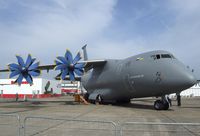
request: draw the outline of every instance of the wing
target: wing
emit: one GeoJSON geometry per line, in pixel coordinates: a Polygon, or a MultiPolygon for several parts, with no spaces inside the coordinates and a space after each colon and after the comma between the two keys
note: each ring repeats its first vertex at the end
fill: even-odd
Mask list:
{"type": "Polygon", "coordinates": [[[9,69],[1,69],[0,72],[9,72],[9,69]]]}
{"type": "MultiPolygon", "coordinates": [[[[38,66],[38,69],[41,70],[47,70],[48,71],[54,69],[54,67],[57,65],[41,65],[43,66],[38,66]]],[[[0,69],[0,72],[9,72],[11,70],[7,69],[0,69]]]]}
{"type": "MultiPolygon", "coordinates": [[[[90,60],[88,61],[80,61],[77,63],[85,63],[85,66],[84,67],[87,72],[89,70],[96,67],[102,66],[108,61],[104,60],[90,60]]],[[[38,69],[41,70],[48,70],[46,71],[54,69],[56,65],[41,65],[43,66],[38,66],[38,69]]],[[[7,69],[0,69],[0,72],[8,72],[11,70],[7,69]]]]}
{"type": "MultiPolygon", "coordinates": [[[[107,61],[105,60],[90,60],[86,61],[80,61],[76,63],[85,63],[85,64],[84,68],[85,72],[89,71],[89,70],[94,68],[97,67],[101,67],[105,65],[107,61]]],[[[43,66],[38,66],[38,69],[41,70],[47,70],[47,72],[50,70],[54,69],[56,66],[57,65],[41,65],[43,66]]],[[[7,69],[1,69],[0,72],[8,72],[11,70],[7,69]]],[[[60,78],[61,80],[60,75],[59,75],[55,77],[56,80],[60,80],[60,78]]],[[[75,77],[75,81],[76,80],[80,81],[81,77],[77,76],[79,77],[75,77]]],[[[69,80],[69,75],[68,77],[67,75],[65,80],[69,80]]]]}
{"type": "MultiPolygon", "coordinates": [[[[86,70],[84,71],[87,71],[91,69],[97,67],[102,66],[108,61],[104,60],[89,60],[87,61],[80,61],[77,63],[85,63],[84,69],[86,70]]],[[[54,69],[56,65],[42,65],[37,67],[39,68],[37,69],[42,70],[48,70],[46,71],[54,69]]],[[[0,72],[8,72],[11,70],[7,69],[0,69],[0,72]]]]}
{"type": "MultiPolygon", "coordinates": [[[[103,66],[107,61],[105,60],[90,60],[86,61],[80,61],[76,63],[85,63],[85,64],[84,68],[86,72],[91,69],[97,67],[103,66]]],[[[42,66],[38,66],[38,69],[41,70],[48,70],[46,71],[54,69],[56,65],[44,65],[42,66]]],[[[9,71],[8,69],[6,72],[9,71]]],[[[0,71],[1,73],[1,69],[0,71]]]]}
{"type": "Polygon", "coordinates": [[[47,70],[48,71],[54,69],[56,65],[41,65],[43,66],[38,66],[38,69],[41,70],[47,70]]]}

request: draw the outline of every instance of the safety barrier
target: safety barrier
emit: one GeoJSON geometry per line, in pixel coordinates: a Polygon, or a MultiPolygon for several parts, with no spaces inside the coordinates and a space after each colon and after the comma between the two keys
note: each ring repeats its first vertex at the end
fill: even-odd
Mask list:
{"type": "Polygon", "coordinates": [[[166,136],[193,136],[200,135],[200,123],[164,123],[146,122],[129,122],[121,124],[120,131],[121,136],[147,136],[145,135],[152,136],[161,136],[159,135],[166,136]]]}
{"type": "Polygon", "coordinates": [[[114,135],[115,136],[144,136],[148,135],[153,136],[158,136],[162,135],[167,136],[193,136],[200,135],[200,123],[171,123],[149,122],[127,122],[120,125],[114,122],[110,121],[85,120],[71,119],[54,118],[46,117],[25,117],[20,123],[20,119],[19,115],[13,114],[0,114],[0,134],[6,136],[16,135],[21,136],[45,135],[52,136],[63,136],[68,135],[79,136],[77,135],[86,136],[91,135],[100,136],[105,135],[110,136],[114,135]]]}
{"type": "Polygon", "coordinates": [[[20,131],[21,127],[20,123],[20,119],[19,115],[13,114],[0,114],[0,131],[2,135],[9,136],[7,135],[12,136],[16,135],[20,136],[20,131]]]}
{"type": "Polygon", "coordinates": [[[46,117],[26,117],[24,120],[24,136],[35,135],[37,135],[60,136],[70,135],[77,136],[79,135],[84,136],[92,135],[99,136],[105,135],[110,136],[117,136],[117,126],[114,122],[106,121],[96,121],[86,120],[66,119],[50,118],[46,117]]]}

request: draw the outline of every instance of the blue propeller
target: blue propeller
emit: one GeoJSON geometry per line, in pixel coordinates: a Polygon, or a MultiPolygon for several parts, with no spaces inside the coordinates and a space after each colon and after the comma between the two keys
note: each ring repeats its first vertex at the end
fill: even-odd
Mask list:
{"type": "Polygon", "coordinates": [[[21,84],[24,77],[28,83],[32,85],[33,83],[32,75],[33,76],[39,76],[40,74],[40,70],[38,70],[39,62],[35,63],[33,62],[37,59],[31,57],[31,55],[29,54],[25,63],[21,56],[16,56],[17,60],[18,60],[18,64],[14,63],[8,65],[9,69],[11,72],[9,76],[9,78],[10,78],[14,77],[18,75],[18,77],[15,82],[16,83],[18,83],[18,85],[22,85],[21,84]]]}
{"type": "Polygon", "coordinates": [[[56,65],[55,70],[59,70],[62,72],[59,75],[63,81],[65,79],[67,75],[69,75],[70,81],[75,81],[75,74],[79,76],[82,76],[84,72],[84,69],[85,63],[78,63],[78,62],[81,58],[81,56],[79,52],[73,60],[73,57],[70,51],[68,50],[67,50],[64,57],[61,56],[57,57],[57,60],[55,60],[56,65]]]}

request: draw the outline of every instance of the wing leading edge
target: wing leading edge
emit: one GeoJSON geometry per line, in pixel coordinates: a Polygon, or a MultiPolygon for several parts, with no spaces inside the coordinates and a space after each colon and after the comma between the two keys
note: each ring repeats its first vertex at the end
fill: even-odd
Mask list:
{"type": "MultiPolygon", "coordinates": [[[[90,60],[86,61],[80,61],[76,63],[85,63],[84,69],[86,73],[88,71],[91,69],[92,69],[96,67],[99,67],[104,66],[107,61],[105,60],[90,60]]],[[[38,69],[41,70],[47,70],[48,71],[53,69],[57,66],[55,64],[53,65],[44,65],[38,66],[38,69]]],[[[8,72],[11,70],[7,69],[1,69],[0,72],[8,72]]],[[[79,77],[78,78],[79,80],[79,77]]]]}

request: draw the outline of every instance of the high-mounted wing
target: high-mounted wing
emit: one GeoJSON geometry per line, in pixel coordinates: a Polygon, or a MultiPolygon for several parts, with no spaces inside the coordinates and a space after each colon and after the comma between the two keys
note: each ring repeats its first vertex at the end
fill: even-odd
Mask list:
{"type": "MultiPolygon", "coordinates": [[[[56,65],[41,65],[43,66],[38,66],[38,69],[41,70],[47,70],[48,71],[54,69],[56,65]]],[[[10,72],[10,70],[8,69],[1,69],[0,72],[10,72]]]]}
{"type": "MultiPolygon", "coordinates": [[[[97,67],[103,66],[107,61],[105,60],[89,60],[87,61],[83,61],[77,62],[78,64],[81,63],[85,63],[84,70],[85,72],[89,71],[89,70],[94,68],[97,67]]],[[[55,69],[56,65],[42,65],[37,67],[39,68],[37,69],[42,70],[47,70],[47,71],[55,69]]],[[[1,69],[0,72],[10,72],[10,70],[8,69],[1,69]]],[[[75,76],[75,80],[80,80],[81,77],[79,76],[75,76]]],[[[60,76],[56,76],[55,79],[57,80],[61,80],[60,76]]],[[[69,76],[67,76],[63,79],[66,80],[70,80],[69,76]]]]}
{"type": "Polygon", "coordinates": [[[43,66],[38,66],[38,69],[41,70],[47,70],[48,71],[53,69],[57,66],[55,65],[41,65],[43,66]]]}
{"type": "Polygon", "coordinates": [[[0,72],[9,72],[9,69],[1,69],[0,72]]]}
{"type": "Polygon", "coordinates": [[[9,78],[11,78],[17,76],[19,77],[14,81],[20,85],[24,77],[28,83],[32,84],[33,82],[32,76],[39,76],[40,74],[40,70],[46,70],[48,71],[53,69],[56,70],[60,70],[60,72],[56,77],[56,79],[60,79],[64,80],[68,79],[72,81],[79,80],[84,73],[93,68],[98,67],[102,67],[108,61],[104,60],[90,60],[80,61],[81,57],[81,55],[79,52],[74,58],[69,50],[67,50],[64,56],[61,56],[57,57],[57,60],[55,60],[55,64],[51,65],[43,65],[39,66],[39,62],[35,63],[35,61],[36,59],[31,57],[31,55],[29,54],[25,62],[22,58],[23,57],[17,56],[18,63],[13,63],[8,65],[8,69],[4,69],[0,70],[0,72],[11,72],[9,78]]]}

